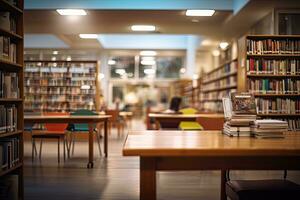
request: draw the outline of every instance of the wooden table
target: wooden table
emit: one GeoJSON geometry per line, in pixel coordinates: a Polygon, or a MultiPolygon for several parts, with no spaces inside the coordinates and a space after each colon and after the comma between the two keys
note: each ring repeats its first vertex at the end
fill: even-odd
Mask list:
{"type": "Polygon", "coordinates": [[[108,155],[108,140],[107,127],[107,123],[108,119],[112,116],[108,115],[104,115],[84,116],[49,116],[37,115],[39,116],[30,115],[26,116],[25,114],[24,119],[24,123],[87,123],[89,126],[89,155],[87,167],[89,168],[93,168],[94,153],[93,142],[93,132],[94,124],[101,123],[99,122],[104,122],[104,149],[105,157],[109,156],[108,155]]]}
{"type": "Polygon", "coordinates": [[[119,114],[119,116],[123,117],[127,126],[129,126],[130,128],[132,127],[132,123],[131,119],[132,121],[133,112],[127,111],[120,111],[119,114]]]}
{"type": "Polygon", "coordinates": [[[159,127],[163,129],[177,129],[181,121],[197,121],[198,118],[224,119],[224,115],[222,114],[179,114],[153,113],[149,113],[149,115],[147,115],[151,118],[154,118],[159,127]]]}
{"type": "Polygon", "coordinates": [[[284,139],[259,139],[247,137],[229,137],[223,134],[219,131],[135,131],[128,134],[122,151],[124,156],[140,156],[140,200],[156,200],[156,171],[183,170],[221,170],[221,199],[226,200],[225,188],[226,176],[225,170],[300,170],[300,133],[286,135],[284,139]]]}

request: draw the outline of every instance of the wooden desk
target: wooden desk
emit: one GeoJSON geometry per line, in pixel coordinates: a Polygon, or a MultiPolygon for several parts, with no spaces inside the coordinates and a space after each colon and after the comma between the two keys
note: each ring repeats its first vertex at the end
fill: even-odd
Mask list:
{"type": "Polygon", "coordinates": [[[183,170],[221,170],[221,199],[226,200],[225,187],[225,170],[281,170],[285,169],[292,170],[300,170],[300,133],[286,135],[285,139],[260,139],[244,137],[229,137],[224,135],[219,131],[139,131],[134,131],[127,136],[123,149],[123,156],[140,156],[140,200],[156,200],[156,171],[183,170]]]}
{"type": "Polygon", "coordinates": [[[149,113],[149,118],[154,118],[157,124],[159,124],[160,128],[165,129],[177,129],[181,121],[198,121],[196,120],[200,118],[213,119],[224,119],[224,115],[222,114],[190,114],[186,115],[182,114],[174,114],[156,113],[149,113]]]}
{"type": "Polygon", "coordinates": [[[93,151],[93,125],[102,122],[104,122],[104,149],[105,157],[109,156],[108,155],[108,140],[107,127],[107,123],[108,119],[112,116],[106,115],[85,116],[45,116],[41,115],[37,116],[32,115],[26,116],[25,114],[24,119],[24,123],[88,123],[89,127],[89,157],[87,167],[89,168],[93,168],[93,162],[94,158],[93,151]]]}

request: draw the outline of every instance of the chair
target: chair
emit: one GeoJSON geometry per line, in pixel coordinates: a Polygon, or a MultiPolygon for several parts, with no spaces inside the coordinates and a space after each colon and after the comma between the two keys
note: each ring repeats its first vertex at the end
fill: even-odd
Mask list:
{"type": "Polygon", "coordinates": [[[123,134],[124,130],[124,126],[125,126],[124,122],[121,117],[120,119],[119,113],[119,110],[107,110],[105,111],[106,115],[111,115],[111,117],[108,121],[109,133],[111,133],[111,130],[113,126],[117,127],[118,138],[119,136],[120,138],[120,133],[122,132],[123,134]]]}
{"type": "Polygon", "coordinates": [[[300,185],[299,185],[288,180],[286,180],[286,170],[285,172],[284,179],[266,180],[230,180],[226,182],[226,195],[232,200],[284,200],[294,200],[299,199],[300,195],[300,185]]]}
{"type": "MultiPolygon", "coordinates": [[[[41,160],[43,139],[57,139],[58,141],[58,163],[60,163],[60,140],[64,141],[63,142],[63,157],[65,162],[66,153],[65,155],[66,141],[66,134],[65,132],[68,125],[69,124],[57,123],[45,123],[44,125],[45,129],[44,131],[32,132],[32,152],[35,148],[36,149],[35,139],[41,139],[39,157],[41,160]]],[[[56,116],[69,115],[68,113],[52,112],[48,112],[50,113],[44,113],[45,116],[56,116]]],[[[34,152],[33,151],[32,153],[33,158],[34,160],[34,152]]]]}
{"type": "MultiPolygon", "coordinates": [[[[179,125],[179,129],[184,130],[203,130],[203,128],[198,122],[194,121],[181,121],[179,125]]],[[[193,108],[184,108],[186,109],[181,109],[180,112],[184,115],[195,114],[199,111],[193,108]]]]}
{"type": "MultiPolygon", "coordinates": [[[[74,154],[75,142],[75,137],[74,133],[79,132],[89,132],[89,128],[88,124],[84,123],[80,123],[78,124],[72,124],[71,129],[72,133],[71,137],[70,144],[72,144],[72,155],[74,154]]],[[[99,114],[92,111],[84,109],[80,109],[70,114],[73,116],[90,116],[97,115],[99,114]]],[[[96,135],[98,146],[100,157],[102,154],[100,143],[100,138],[101,136],[99,131],[94,126],[94,131],[96,135]]]]}

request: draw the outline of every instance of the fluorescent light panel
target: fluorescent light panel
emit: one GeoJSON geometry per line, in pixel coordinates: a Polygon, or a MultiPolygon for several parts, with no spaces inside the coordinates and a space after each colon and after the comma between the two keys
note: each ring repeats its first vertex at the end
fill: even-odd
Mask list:
{"type": "Polygon", "coordinates": [[[97,39],[98,37],[98,35],[96,34],[79,34],[79,37],[83,39],[97,39]]]}
{"type": "Polygon", "coordinates": [[[156,27],[152,25],[132,25],[131,28],[132,31],[155,31],[156,29],[156,27]]]}
{"type": "Polygon", "coordinates": [[[158,54],[154,51],[141,51],[140,54],[142,56],[155,56],[158,54]]]}
{"type": "Polygon", "coordinates": [[[69,16],[82,16],[87,15],[86,11],[82,9],[58,9],[56,10],[60,15],[69,16]]]}
{"type": "Polygon", "coordinates": [[[209,9],[207,10],[187,10],[186,12],[186,16],[212,16],[215,12],[215,10],[209,9]]]}

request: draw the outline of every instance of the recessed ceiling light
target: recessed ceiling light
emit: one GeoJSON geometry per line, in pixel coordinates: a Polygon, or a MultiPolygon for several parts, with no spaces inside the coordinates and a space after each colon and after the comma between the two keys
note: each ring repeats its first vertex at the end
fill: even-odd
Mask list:
{"type": "Polygon", "coordinates": [[[155,65],[156,61],[154,60],[142,60],[141,63],[143,65],[155,65]]]}
{"type": "Polygon", "coordinates": [[[57,55],[58,53],[58,51],[53,51],[53,53],[52,51],[53,55],[57,55]]]}
{"type": "Polygon", "coordinates": [[[219,47],[223,50],[227,48],[229,44],[228,42],[221,42],[219,45],[219,47]]]}
{"type": "Polygon", "coordinates": [[[156,29],[156,27],[152,25],[132,25],[131,28],[132,31],[155,31],[156,29]]]}
{"type": "Polygon", "coordinates": [[[154,51],[141,51],[140,54],[142,56],[155,56],[158,54],[154,51]]]}
{"type": "Polygon", "coordinates": [[[98,37],[98,35],[96,34],[79,34],[79,37],[83,39],[97,39],[98,37]]]}
{"type": "Polygon", "coordinates": [[[116,63],[116,61],[111,59],[112,60],[108,60],[108,65],[115,65],[116,63]]]}
{"type": "Polygon", "coordinates": [[[82,9],[58,9],[56,10],[60,15],[73,16],[80,16],[87,15],[86,11],[82,9]]]}
{"type": "Polygon", "coordinates": [[[211,10],[212,9],[208,10],[187,10],[186,12],[186,16],[212,16],[215,12],[215,10],[211,10]]]}

